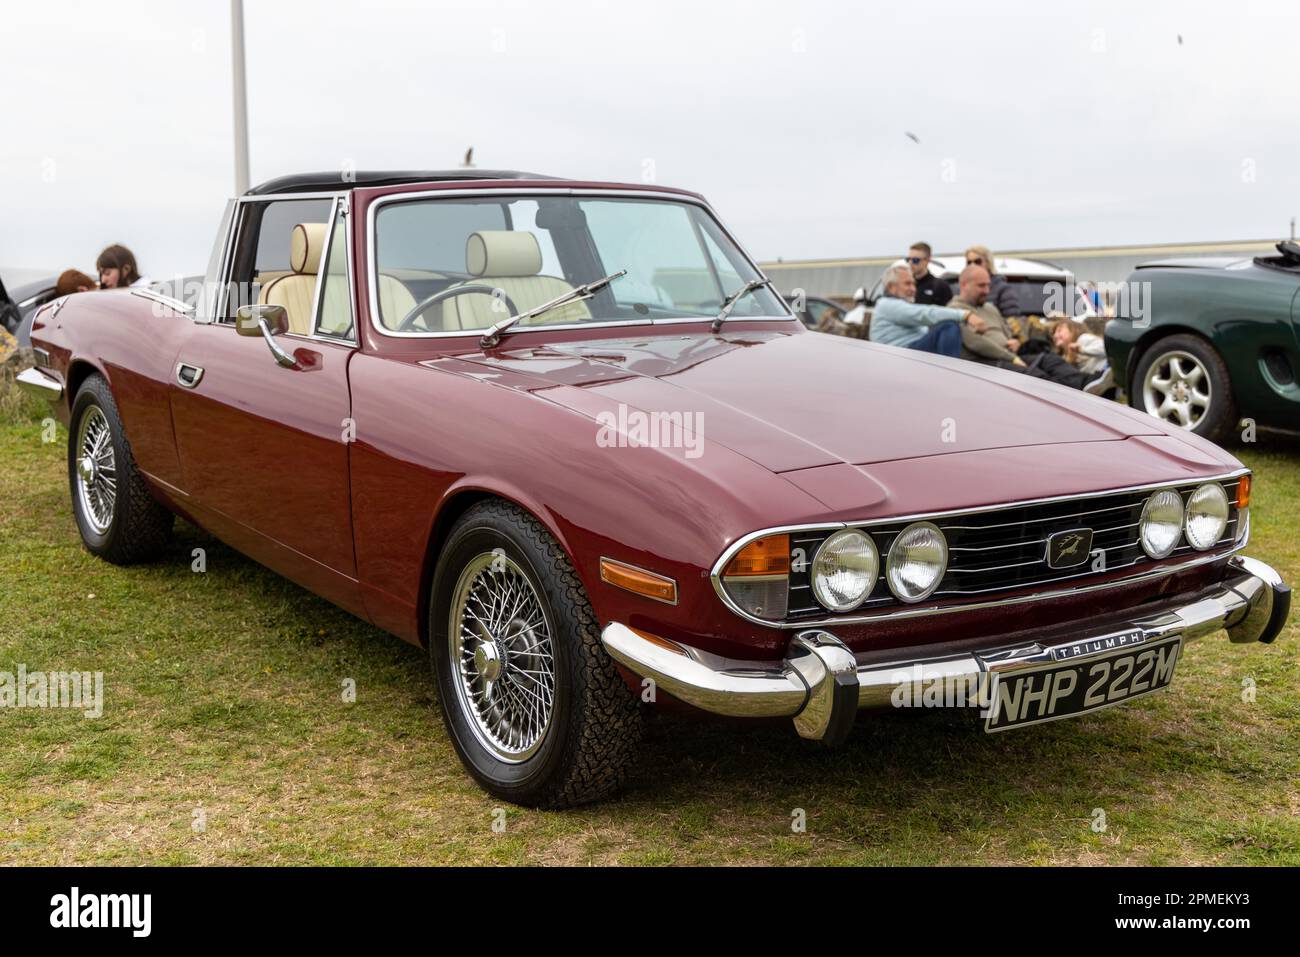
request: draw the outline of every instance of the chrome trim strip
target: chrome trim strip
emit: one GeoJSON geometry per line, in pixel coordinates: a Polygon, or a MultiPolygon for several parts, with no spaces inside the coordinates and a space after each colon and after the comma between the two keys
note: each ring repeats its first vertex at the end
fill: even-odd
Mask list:
{"type": "MultiPolygon", "coordinates": [[[[854,528],[866,528],[928,519],[938,525],[937,518],[991,512],[1063,501],[1103,497],[1109,495],[1145,491],[1233,479],[1250,473],[1248,467],[1212,476],[1115,488],[1099,491],[1056,496],[939,512],[885,517],[856,521],[777,526],[750,533],[736,540],[722,553],[709,574],[715,592],[728,609],[749,622],[769,628],[799,629],[946,614],[982,608],[1044,600],[1109,588],[1169,575],[1185,569],[1233,555],[1246,546],[1238,541],[1231,549],[1210,553],[1198,553],[1198,558],[1172,566],[1164,566],[1139,575],[1090,586],[1062,589],[1005,599],[952,606],[919,608],[895,608],[873,615],[850,615],[793,622],[765,620],[749,614],[732,601],[722,585],[721,571],[735,554],[752,541],[769,535],[854,528]]],[[[1035,587],[1029,584],[999,590],[1013,590],[1017,587],[1035,587]]],[[[1069,580],[1056,577],[1053,581],[1069,580]]]]}
{"type": "Polygon", "coordinates": [[[355,185],[349,184],[341,180],[340,190],[320,191],[295,193],[291,192],[266,194],[244,195],[235,198],[235,202],[239,204],[265,203],[326,198],[334,199],[355,188],[355,185]]]}
{"type": "Polygon", "coordinates": [[[325,283],[325,271],[328,266],[329,255],[338,219],[339,197],[335,197],[330,207],[327,232],[318,265],[310,319],[308,336],[318,336],[318,324],[325,283]]]}
{"type": "MultiPolygon", "coordinates": [[[[756,275],[767,278],[766,274],[751,257],[706,201],[690,196],[653,190],[580,188],[560,186],[422,190],[388,194],[377,199],[368,206],[365,238],[368,267],[365,280],[367,286],[366,295],[372,329],[381,335],[393,338],[433,339],[479,337],[484,330],[466,330],[447,332],[406,333],[385,329],[380,321],[377,295],[376,222],[378,212],[382,207],[401,202],[428,199],[533,195],[604,196],[651,199],[663,202],[687,203],[703,209],[727,237],[756,275]]],[[[512,335],[585,328],[602,328],[712,322],[714,316],[662,319],[622,320],[529,326],[513,330],[512,335]]],[[[749,316],[736,318],[744,321],[786,322],[797,319],[782,296],[773,290],[774,296],[787,311],[785,316],[749,316]]]]}
{"type": "MultiPolygon", "coordinates": [[[[39,300],[55,291],[55,287],[50,287],[16,303],[19,310],[24,311],[37,304],[39,300]]],[[[46,304],[42,304],[42,308],[46,304]]]]}
{"type": "Polygon", "coordinates": [[[188,316],[195,311],[195,307],[182,301],[147,288],[132,288],[128,291],[133,295],[148,299],[155,302],[166,305],[176,311],[188,316]]]}
{"type": "Polygon", "coordinates": [[[203,321],[213,324],[224,324],[229,314],[230,277],[238,238],[242,230],[245,218],[243,204],[237,202],[230,217],[229,230],[217,279],[217,287],[214,307],[211,317],[203,321]]]}
{"type": "MultiPolygon", "coordinates": [[[[981,552],[994,551],[1000,549],[1038,545],[1046,545],[1047,538],[1016,542],[1008,542],[995,545],[950,547],[949,552],[981,552]]],[[[1141,523],[1139,522],[1103,528],[1093,529],[1094,536],[1130,528],[1137,528],[1141,523]]],[[[1021,523],[1003,523],[989,528],[1006,527],[1021,523]]],[[[969,526],[970,530],[980,531],[983,527],[969,526]]],[[[1085,514],[1098,514],[1102,509],[1096,512],[1084,513],[1085,514]]],[[[1125,547],[1127,546],[1111,546],[1111,548],[1125,547]]],[[[1130,544],[1138,544],[1136,540],[1130,544]]]]}
{"type": "Polygon", "coordinates": [[[38,368],[34,367],[18,373],[15,380],[18,387],[25,392],[51,402],[57,401],[63,395],[63,384],[38,368]]]}
{"type": "MultiPolygon", "coordinates": [[[[1045,559],[1039,558],[1028,561],[1004,565],[988,566],[978,566],[963,568],[952,567],[951,563],[945,571],[957,574],[969,574],[1004,570],[1035,565],[1048,565],[1045,559]]],[[[1112,547],[1116,549],[1128,547],[1135,543],[1112,547]]],[[[1076,564],[1083,564],[1082,561],[1076,564]]]]}
{"type": "Polygon", "coordinates": [[[1124,505],[1091,510],[1084,512],[1074,513],[1070,516],[1049,516],[1041,518],[1030,518],[1022,522],[1000,523],[973,526],[965,525],[948,525],[942,526],[945,530],[964,531],[982,531],[1015,526],[1030,523],[1054,521],[1059,521],[1066,517],[1079,518],[1086,516],[1102,514],[1106,512],[1131,508],[1131,505],[1124,505]]]}

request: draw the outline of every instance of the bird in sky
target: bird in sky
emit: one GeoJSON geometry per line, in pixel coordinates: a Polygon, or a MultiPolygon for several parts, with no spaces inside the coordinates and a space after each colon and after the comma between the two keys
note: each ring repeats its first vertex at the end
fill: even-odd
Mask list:
{"type": "Polygon", "coordinates": [[[463,168],[473,168],[473,155],[474,149],[471,145],[467,150],[464,157],[462,165],[463,168]]]}
{"type": "Polygon", "coordinates": [[[916,134],[909,131],[905,131],[905,135],[914,142],[918,144],[920,141],[916,134]]]}

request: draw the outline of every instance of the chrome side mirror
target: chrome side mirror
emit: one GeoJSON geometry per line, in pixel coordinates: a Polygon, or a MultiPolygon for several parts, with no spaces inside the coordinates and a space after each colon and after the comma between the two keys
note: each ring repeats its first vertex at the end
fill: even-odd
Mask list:
{"type": "Polygon", "coordinates": [[[236,312],[236,330],[240,336],[262,336],[277,363],[283,367],[290,368],[297,365],[296,360],[279,346],[274,340],[274,336],[283,334],[289,331],[287,311],[283,306],[266,304],[240,306],[236,312]]]}

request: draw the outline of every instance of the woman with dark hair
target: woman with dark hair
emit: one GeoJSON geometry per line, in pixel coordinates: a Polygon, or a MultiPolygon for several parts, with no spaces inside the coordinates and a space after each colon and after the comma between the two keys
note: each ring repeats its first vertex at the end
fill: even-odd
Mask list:
{"type": "Polygon", "coordinates": [[[149,285],[149,278],[141,276],[133,253],[125,246],[118,244],[108,246],[102,251],[97,260],[96,266],[99,276],[101,289],[108,289],[145,286],[149,285]]]}

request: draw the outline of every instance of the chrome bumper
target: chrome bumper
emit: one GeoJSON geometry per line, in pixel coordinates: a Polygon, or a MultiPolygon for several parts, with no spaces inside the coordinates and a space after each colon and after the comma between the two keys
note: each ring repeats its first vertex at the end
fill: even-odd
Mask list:
{"type": "Polygon", "coordinates": [[[34,367],[20,372],[16,377],[16,383],[21,390],[51,402],[58,400],[62,396],[63,388],[61,383],[38,368],[34,367]]]}
{"type": "Polygon", "coordinates": [[[1110,652],[1116,646],[1108,641],[1122,636],[1135,644],[1180,634],[1188,642],[1224,629],[1233,643],[1272,642],[1285,625],[1290,606],[1290,590],[1272,567],[1241,555],[1230,559],[1231,572],[1220,588],[1207,597],[1114,627],[1049,646],[1034,642],[936,658],[912,657],[860,666],[852,652],[830,632],[817,628],[795,634],[786,659],[779,663],[740,662],[722,658],[663,639],[652,640],[617,622],[602,631],[602,642],[612,657],[637,675],[652,680],[658,688],[691,705],[716,714],[741,717],[791,717],[800,736],[837,744],[850,732],[858,708],[889,706],[899,691],[936,682],[975,682],[990,674],[1060,660],[1059,651],[1068,647],[1076,660],[1110,652]]]}

